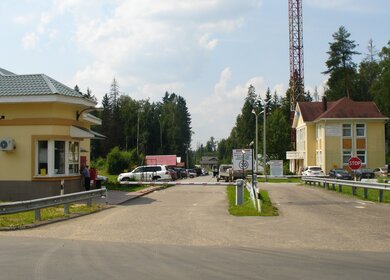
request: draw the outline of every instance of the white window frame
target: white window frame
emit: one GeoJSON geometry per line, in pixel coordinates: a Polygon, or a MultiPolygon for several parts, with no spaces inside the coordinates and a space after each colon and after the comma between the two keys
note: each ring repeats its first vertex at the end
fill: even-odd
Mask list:
{"type": "Polygon", "coordinates": [[[363,123],[358,123],[355,125],[356,137],[359,138],[365,138],[366,136],[366,125],[363,123]],[[358,132],[359,131],[360,131],[363,130],[363,135],[359,135],[358,132]],[[358,130],[358,125],[363,126],[363,128],[359,128],[358,130]]]}
{"type": "Polygon", "coordinates": [[[352,138],[352,124],[342,124],[342,134],[343,138],[352,138]],[[345,135],[344,132],[344,130],[345,132],[347,128],[348,129],[350,133],[348,134],[350,135],[345,135]]]}
{"type": "Polygon", "coordinates": [[[72,140],[50,139],[51,140],[45,139],[40,139],[35,141],[35,164],[34,177],[40,177],[44,178],[49,177],[57,177],[72,176],[79,175],[79,173],[70,173],[69,170],[69,157],[68,159],[69,151],[69,142],[79,143],[78,164],[80,169],[80,142],[72,140]],[[65,142],[65,172],[62,174],[56,174],[54,169],[55,159],[55,141],[65,142]],[[39,167],[38,144],[39,141],[47,141],[47,166],[46,175],[41,175],[40,172],[39,167]]]}
{"type": "Polygon", "coordinates": [[[366,165],[367,159],[367,153],[365,149],[364,150],[362,149],[358,149],[356,152],[357,158],[358,156],[361,161],[362,161],[362,165],[366,165]],[[360,155],[359,157],[359,153],[363,153],[364,154],[363,156],[364,158],[362,159],[360,155]]]}
{"type": "Polygon", "coordinates": [[[342,156],[342,160],[343,166],[347,166],[348,165],[348,161],[352,156],[352,150],[348,149],[349,150],[343,150],[342,156]],[[344,158],[346,156],[347,156],[348,154],[348,158],[345,163],[344,158]]]}

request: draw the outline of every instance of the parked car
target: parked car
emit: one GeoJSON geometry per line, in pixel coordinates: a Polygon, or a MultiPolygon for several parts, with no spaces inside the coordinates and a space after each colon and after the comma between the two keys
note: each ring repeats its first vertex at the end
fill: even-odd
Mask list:
{"type": "Polygon", "coordinates": [[[203,168],[202,171],[202,176],[204,176],[209,175],[209,171],[207,169],[203,168]]]}
{"type": "Polygon", "coordinates": [[[347,171],[343,169],[333,169],[329,171],[329,177],[331,178],[343,180],[352,180],[353,178],[353,176],[347,171]]]}
{"type": "Polygon", "coordinates": [[[196,172],[197,176],[202,176],[202,169],[200,168],[194,168],[193,170],[196,172]]]}
{"type": "Polygon", "coordinates": [[[151,165],[147,166],[140,166],[134,169],[133,171],[119,174],[117,180],[118,182],[123,181],[132,181],[130,180],[139,181],[153,181],[157,180],[168,181],[172,180],[171,174],[170,173],[165,165],[151,165]]]}
{"type": "Polygon", "coordinates": [[[375,168],[373,171],[375,175],[376,176],[380,176],[385,177],[383,176],[388,176],[388,168],[386,167],[378,167],[380,168],[375,168]]]}
{"type": "Polygon", "coordinates": [[[177,180],[179,177],[178,173],[175,169],[171,168],[168,168],[168,172],[169,172],[171,176],[173,181],[177,180]]]}
{"type": "Polygon", "coordinates": [[[317,166],[309,166],[303,169],[302,176],[324,176],[324,172],[322,171],[321,167],[317,166]]]}
{"type": "Polygon", "coordinates": [[[374,174],[373,169],[363,168],[356,170],[356,174],[357,180],[368,179],[374,179],[375,177],[375,172],[374,174]]]}
{"type": "Polygon", "coordinates": [[[191,178],[197,177],[197,174],[195,170],[193,169],[187,169],[187,175],[190,179],[191,178]]]}

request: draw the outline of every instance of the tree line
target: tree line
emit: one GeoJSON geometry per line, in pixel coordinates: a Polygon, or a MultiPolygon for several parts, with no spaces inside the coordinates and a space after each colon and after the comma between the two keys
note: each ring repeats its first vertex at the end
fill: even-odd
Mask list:
{"type": "Polygon", "coordinates": [[[181,96],[175,93],[170,93],[166,92],[161,101],[157,102],[150,102],[149,99],[141,100],[136,100],[127,95],[121,94],[118,83],[115,78],[110,87],[110,91],[103,96],[102,103],[103,110],[94,113],[102,120],[102,125],[95,128],[96,131],[108,137],[102,140],[92,140],[91,145],[91,158],[96,159],[100,157],[105,157],[116,147],[115,152],[122,151],[130,153],[127,157],[132,162],[127,165],[141,165],[145,155],[157,155],[161,154],[170,155],[176,155],[185,159],[190,146],[192,134],[191,121],[191,116],[187,107],[186,100],[181,96]]]}
{"type": "MultiPolygon", "coordinates": [[[[382,113],[386,116],[390,116],[390,41],[378,52],[371,38],[368,42],[367,52],[359,64],[355,64],[354,57],[361,54],[356,49],[357,45],[345,27],[341,26],[332,36],[334,41],[329,42],[328,58],[325,63],[326,69],[323,73],[329,76],[324,93],[328,101],[333,101],[344,97],[348,97],[356,101],[374,101],[382,113]]],[[[312,93],[307,91],[301,96],[297,96],[290,86],[283,97],[279,97],[276,91],[272,96],[269,88],[263,101],[259,103],[254,87],[250,85],[241,112],[236,119],[235,125],[227,138],[216,141],[212,136],[205,146],[202,145],[196,149],[195,154],[197,160],[206,155],[218,156],[221,163],[231,163],[232,149],[246,148],[255,138],[255,125],[256,118],[253,109],[258,116],[259,140],[258,150],[261,155],[263,151],[263,136],[264,127],[263,123],[264,113],[259,114],[264,108],[263,104],[269,102],[266,111],[266,128],[267,132],[266,147],[268,159],[286,159],[286,151],[291,150],[290,94],[295,94],[296,100],[303,101],[319,101],[317,89],[312,93]]],[[[390,137],[390,123],[386,122],[386,162],[390,161],[389,141],[390,137]]]]}

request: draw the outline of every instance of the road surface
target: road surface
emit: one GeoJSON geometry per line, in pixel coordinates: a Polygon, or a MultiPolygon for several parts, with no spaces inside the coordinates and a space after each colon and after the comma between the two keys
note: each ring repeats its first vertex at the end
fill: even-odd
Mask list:
{"type": "Polygon", "coordinates": [[[292,184],[261,184],[262,189],[267,189],[280,211],[280,217],[233,217],[228,214],[225,188],[220,186],[177,186],[153,193],[116,207],[96,214],[28,230],[9,232],[0,232],[0,269],[7,279],[243,279],[387,279],[390,274],[390,240],[389,205],[364,202],[315,187],[308,187],[292,184]]]}

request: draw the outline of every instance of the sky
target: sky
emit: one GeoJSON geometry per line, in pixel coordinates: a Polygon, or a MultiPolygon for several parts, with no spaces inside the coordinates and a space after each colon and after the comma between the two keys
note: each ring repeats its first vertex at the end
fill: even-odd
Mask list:
{"type": "MultiPolygon", "coordinates": [[[[75,0],[0,0],[1,42],[0,67],[18,74],[34,74],[43,73],[73,88],[77,84],[84,93],[89,87],[100,103],[104,94],[108,93],[114,78],[118,81],[121,93],[137,100],[161,101],[165,91],[185,97],[192,120],[193,136],[192,149],[204,143],[212,136],[217,140],[228,137],[242,107],[250,84],[254,85],[257,94],[263,97],[267,88],[283,97],[288,86],[289,76],[288,0],[75,0]]],[[[367,53],[367,45],[371,38],[378,51],[390,41],[390,0],[303,0],[303,24],[305,89],[313,92],[316,86],[321,96],[328,77],[321,73],[326,70],[325,63],[333,33],[342,25],[349,31],[361,55],[355,56],[355,60],[358,64],[367,53]]]]}

